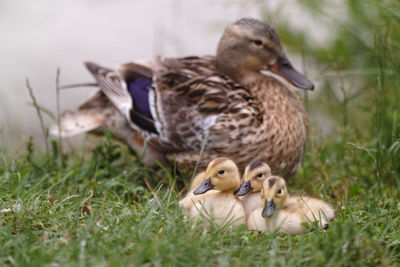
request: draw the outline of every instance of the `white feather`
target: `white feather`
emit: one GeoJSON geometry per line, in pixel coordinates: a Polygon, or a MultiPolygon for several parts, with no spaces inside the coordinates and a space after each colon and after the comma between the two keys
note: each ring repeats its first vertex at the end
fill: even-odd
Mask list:
{"type": "Polygon", "coordinates": [[[105,118],[101,114],[91,113],[66,113],[62,118],[60,124],[60,130],[57,124],[53,125],[50,129],[50,134],[54,136],[58,136],[60,134],[61,137],[70,137],[79,134],[87,132],[95,129],[101,126],[104,122],[105,118]]]}

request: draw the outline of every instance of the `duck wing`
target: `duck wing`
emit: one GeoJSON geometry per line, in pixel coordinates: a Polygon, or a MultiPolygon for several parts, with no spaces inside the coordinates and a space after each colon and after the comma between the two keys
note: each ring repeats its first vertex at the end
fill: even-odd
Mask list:
{"type": "Polygon", "coordinates": [[[138,131],[143,132],[145,138],[157,137],[153,119],[149,109],[148,96],[150,88],[152,84],[152,79],[153,73],[151,69],[143,65],[132,63],[123,64],[115,71],[98,65],[98,64],[91,62],[84,62],[87,68],[96,80],[100,89],[129,121],[131,127],[138,131]]]}
{"type": "Polygon", "coordinates": [[[156,73],[154,80],[156,85],[153,92],[151,101],[157,130],[160,134],[160,140],[171,143],[183,150],[192,151],[198,154],[205,137],[207,136],[207,147],[218,149],[218,142],[227,142],[231,137],[237,138],[240,143],[241,135],[233,137],[233,132],[244,119],[243,114],[254,118],[253,123],[255,127],[263,120],[259,109],[260,103],[252,97],[249,91],[216,70],[215,57],[187,57],[176,59],[160,59],[158,66],[161,66],[156,73]]]}
{"type": "Polygon", "coordinates": [[[85,65],[90,72],[96,80],[101,90],[123,114],[127,114],[127,113],[132,107],[132,102],[129,95],[128,91],[124,87],[124,83],[121,83],[121,80],[117,72],[115,72],[112,70],[101,66],[95,63],[91,62],[85,62],[85,65]]]}
{"type": "MultiPolygon", "coordinates": [[[[90,62],[85,64],[97,81],[101,90],[126,117],[133,129],[153,147],[168,152],[193,151],[198,153],[206,136],[208,136],[207,144],[218,150],[218,146],[215,142],[226,142],[229,138],[234,139],[240,138],[240,133],[232,135],[233,130],[235,130],[241,125],[251,126],[250,121],[240,122],[244,120],[250,120],[254,127],[262,123],[262,116],[259,109],[260,103],[251,96],[250,92],[216,70],[215,57],[204,57],[168,58],[158,58],[152,62],[145,65],[134,63],[122,64],[116,72],[102,67],[90,62]]],[[[219,149],[226,149],[225,145],[219,147],[219,149]]]]}

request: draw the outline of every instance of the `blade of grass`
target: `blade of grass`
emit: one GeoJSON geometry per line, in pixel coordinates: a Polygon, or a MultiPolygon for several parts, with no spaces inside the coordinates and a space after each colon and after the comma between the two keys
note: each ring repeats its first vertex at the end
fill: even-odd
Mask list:
{"type": "Polygon", "coordinates": [[[60,106],[60,68],[57,68],[56,81],[56,97],[57,115],[58,135],[58,159],[60,166],[63,166],[64,165],[63,160],[63,147],[61,135],[61,125],[60,106]]]}
{"type": "Polygon", "coordinates": [[[42,130],[43,138],[45,145],[47,154],[48,152],[49,154],[49,146],[47,141],[48,133],[47,135],[47,130],[45,126],[44,121],[39,104],[38,104],[34,95],[33,90],[31,86],[28,78],[26,78],[26,86],[29,92],[29,94],[31,98],[36,111],[40,121],[40,125],[42,130]]]}

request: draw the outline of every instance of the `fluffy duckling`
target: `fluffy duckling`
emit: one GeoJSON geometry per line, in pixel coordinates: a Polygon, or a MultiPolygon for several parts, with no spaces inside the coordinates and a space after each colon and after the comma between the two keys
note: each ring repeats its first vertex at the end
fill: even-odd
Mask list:
{"type": "Polygon", "coordinates": [[[239,196],[240,201],[241,200],[247,216],[253,211],[258,208],[264,207],[264,203],[259,192],[263,189],[263,183],[267,178],[271,176],[271,169],[268,164],[261,161],[254,161],[246,166],[245,171],[243,177],[243,181],[239,189],[235,193],[236,196],[239,196]]]}
{"type": "Polygon", "coordinates": [[[203,172],[198,173],[193,179],[191,183],[190,188],[191,191],[195,190],[198,186],[200,186],[203,181],[204,181],[205,175],[205,171],[201,171],[203,172]]]}
{"type": "Polygon", "coordinates": [[[286,184],[283,178],[275,176],[271,176],[263,182],[262,198],[265,204],[264,208],[258,208],[251,213],[247,220],[247,225],[248,229],[253,230],[274,232],[275,231],[284,232],[290,234],[299,234],[304,232],[305,228],[301,223],[308,222],[318,221],[320,225],[326,228],[329,221],[333,220],[335,215],[334,210],[329,204],[322,200],[306,196],[290,196],[287,190],[286,184]]]}
{"type": "Polygon", "coordinates": [[[200,216],[204,216],[213,220],[218,226],[223,226],[230,222],[234,228],[245,223],[245,212],[241,202],[233,193],[240,186],[240,175],[237,165],[231,160],[227,158],[217,158],[208,164],[205,174],[206,179],[193,191],[194,196],[201,195],[213,189],[216,190],[213,194],[204,195],[203,199],[195,203],[194,204],[190,211],[190,217],[195,218],[200,216]]]}
{"type": "Polygon", "coordinates": [[[198,173],[193,179],[191,183],[189,192],[187,193],[183,199],[179,201],[179,205],[184,208],[187,212],[190,212],[191,208],[193,207],[195,203],[203,199],[204,199],[205,196],[214,194],[218,190],[210,190],[208,191],[204,194],[198,195],[194,195],[193,192],[198,186],[200,186],[204,179],[205,175],[205,171],[201,171],[203,172],[198,173]]]}

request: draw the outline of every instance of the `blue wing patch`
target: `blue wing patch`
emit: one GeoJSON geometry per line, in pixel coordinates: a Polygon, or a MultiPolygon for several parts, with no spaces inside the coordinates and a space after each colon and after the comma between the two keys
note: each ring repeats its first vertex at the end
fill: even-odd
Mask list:
{"type": "Polygon", "coordinates": [[[154,133],[158,133],[157,132],[154,126],[153,118],[151,114],[149,102],[149,90],[152,84],[152,80],[146,77],[137,75],[134,80],[128,81],[128,90],[132,98],[133,104],[133,109],[131,112],[131,120],[137,125],[143,129],[154,133]]]}

